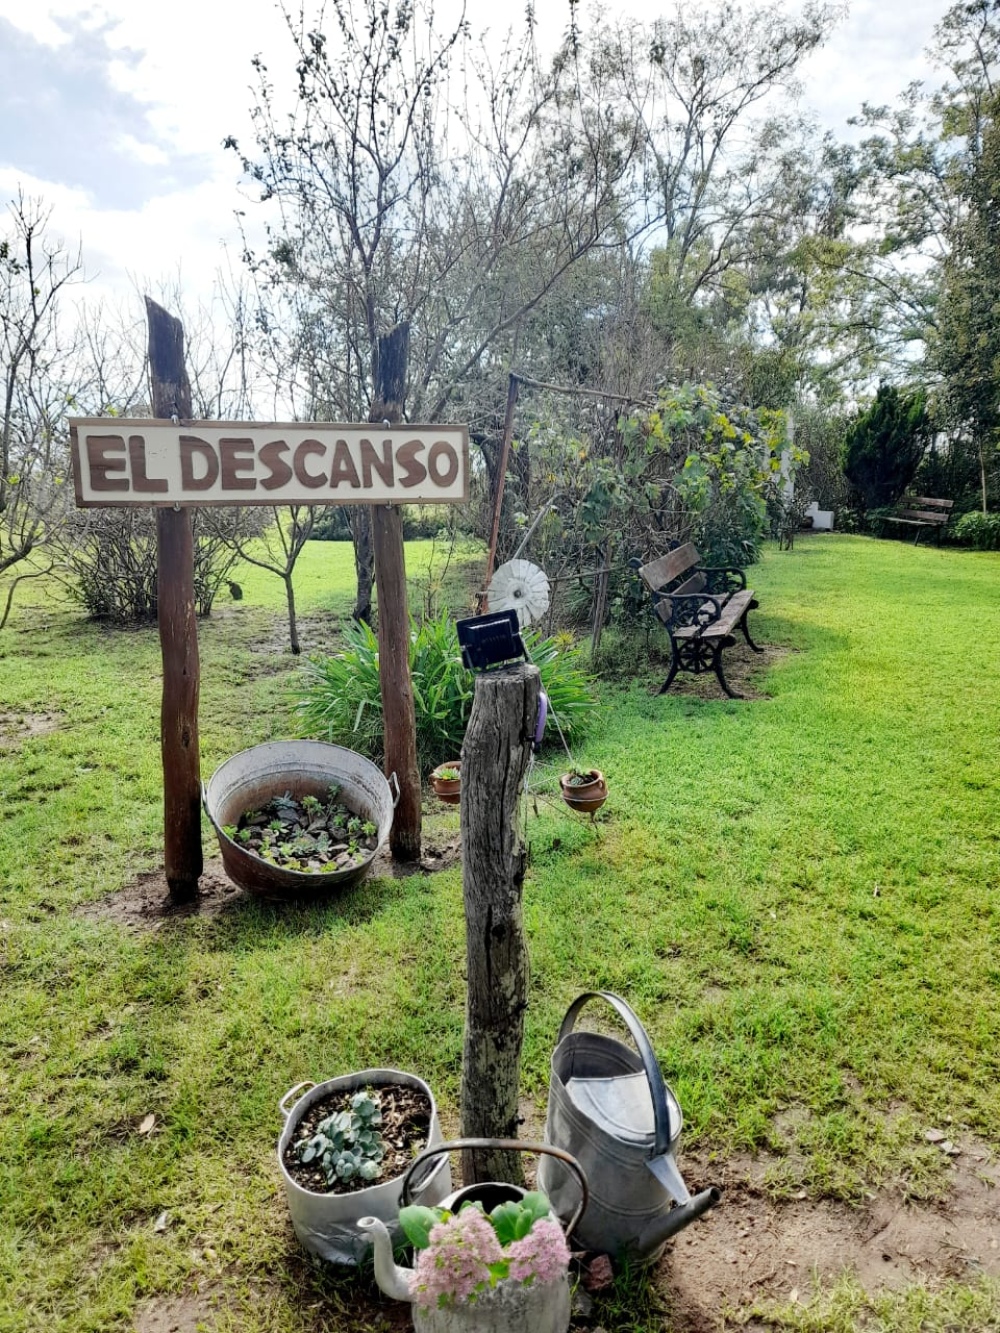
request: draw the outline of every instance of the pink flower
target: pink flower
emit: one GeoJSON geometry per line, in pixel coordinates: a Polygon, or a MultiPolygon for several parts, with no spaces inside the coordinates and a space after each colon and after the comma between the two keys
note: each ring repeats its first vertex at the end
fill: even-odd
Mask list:
{"type": "Polygon", "coordinates": [[[416,1303],[432,1308],[458,1301],[468,1301],[478,1292],[490,1286],[490,1266],[503,1260],[503,1252],[492,1225],[486,1216],[478,1209],[469,1207],[445,1222],[438,1223],[430,1231],[428,1247],[419,1253],[410,1286],[416,1303]]]}
{"type": "Polygon", "coordinates": [[[565,1273],[569,1262],[569,1250],[562,1231],[557,1221],[550,1216],[537,1220],[527,1236],[508,1245],[503,1255],[510,1261],[510,1278],[517,1281],[547,1283],[555,1280],[565,1273]]]}

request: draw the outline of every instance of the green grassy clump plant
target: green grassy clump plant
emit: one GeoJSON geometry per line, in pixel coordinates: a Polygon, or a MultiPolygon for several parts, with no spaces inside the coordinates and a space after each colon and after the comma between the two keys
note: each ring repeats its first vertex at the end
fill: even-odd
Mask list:
{"type": "MultiPolygon", "coordinates": [[[[330,656],[315,656],[303,664],[304,683],[297,709],[302,729],[311,736],[341,744],[375,758],[381,754],[383,728],[376,635],[369,625],[352,623],[344,628],[345,648],[330,656]]],[[[423,772],[459,753],[474,698],[474,676],[463,666],[454,620],[446,612],[411,628],[410,663],[416,718],[418,755],[423,772]]],[[[523,636],[531,659],[539,668],[544,690],[564,732],[575,739],[584,735],[594,707],[592,687],[586,675],[576,664],[571,638],[562,635],[543,638],[529,631],[523,636]]]]}

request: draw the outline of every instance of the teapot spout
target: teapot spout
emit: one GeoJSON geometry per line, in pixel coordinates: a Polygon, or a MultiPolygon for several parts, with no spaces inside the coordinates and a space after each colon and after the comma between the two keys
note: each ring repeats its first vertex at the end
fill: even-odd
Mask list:
{"type": "Polygon", "coordinates": [[[359,1219],[357,1223],[359,1230],[367,1233],[373,1243],[374,1275],[379,1288],[390,1298],[408,1302],[412,1300],[410,1288],[411,1270],[402,1268],[394,1262],[391,1239],[387,1228],[380,1219],[370,1216],[359,1219]]]}

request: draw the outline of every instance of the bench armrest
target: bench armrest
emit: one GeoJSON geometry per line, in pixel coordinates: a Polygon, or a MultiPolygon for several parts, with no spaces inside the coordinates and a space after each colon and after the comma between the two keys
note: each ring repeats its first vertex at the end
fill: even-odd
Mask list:
{"type": "Polygon", "coordinates": [[[737,567],[700,567],[699,572],[706,576],[706,586],[708,591],[713,594],[722,594],[745,590],[747,586],[746,575],[744,571],[737,567]]]}
{"type": "Polygon", "coordinates": [[[721,618],[722,605],[716,597],[706,593],[684,594],[654,593],[654,603],[658,614],[670,631],[694,626],[703,631],[721,618]]]}

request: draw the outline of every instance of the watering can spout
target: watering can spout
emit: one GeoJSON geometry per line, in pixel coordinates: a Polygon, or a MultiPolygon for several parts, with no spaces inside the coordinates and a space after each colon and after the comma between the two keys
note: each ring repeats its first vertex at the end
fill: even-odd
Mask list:
{"type": "Polygon", "coordinates": [[[721,1191],[715,1187],[711,1187],[689,1199],[687,1203],[674,1207],[664,1216],[654,1219],[639,1236],[635,1249],[637,1257],[641,1259],[653,1253],[669,1239],[691,1223],[701,1217],[721,1201],[721,1191]]]}

